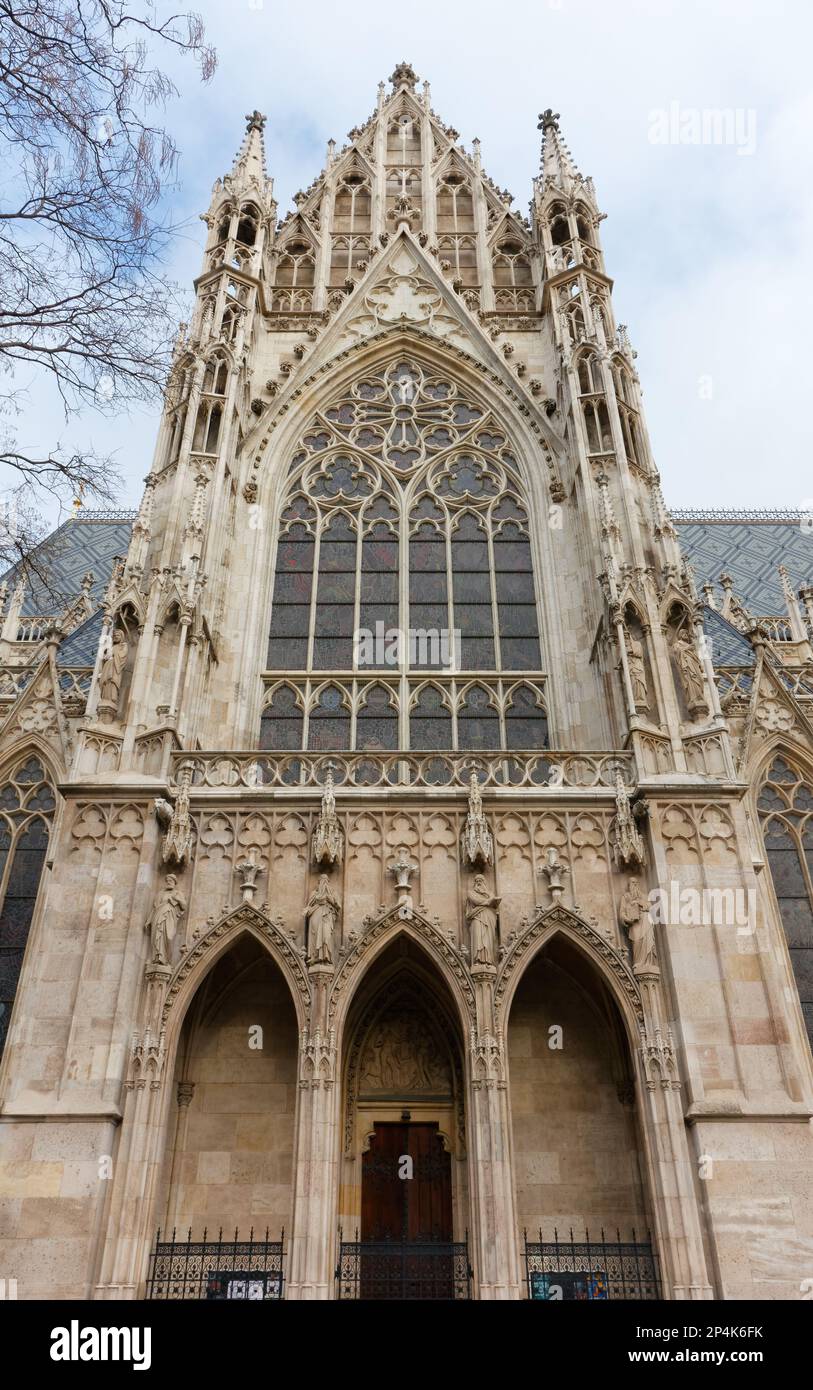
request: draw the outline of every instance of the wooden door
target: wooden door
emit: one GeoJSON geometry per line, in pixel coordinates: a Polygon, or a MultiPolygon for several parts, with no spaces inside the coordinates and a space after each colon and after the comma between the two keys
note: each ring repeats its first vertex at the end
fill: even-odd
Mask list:
{"type": "Polygon", "coordinates": [[[436,1123],[375,1123],[375,1132],[368,1151],[363,1155],[362,1178],[362,1241],[439,1242],[452,1240],[451,1156],[443,1150],[443,1142],[436,1123]]]}
{"type": "Polygon", "coordinates": [[[435,1123],[376,1123],[369,1149],[363,1156],[362,1177],[362,1224],[358,1271],[360,1298],[400,1300],[449,1299],[455,1296],[452,1232],[451,1163],[435,1123]]]}

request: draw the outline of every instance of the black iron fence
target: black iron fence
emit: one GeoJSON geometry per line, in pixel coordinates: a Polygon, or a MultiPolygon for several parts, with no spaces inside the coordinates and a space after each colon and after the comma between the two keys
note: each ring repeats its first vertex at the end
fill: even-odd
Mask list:
{"type": "Polygon", "coordinates": [[[569,1240],[561,1240],[555,1229],[553,1241],[544,1241],[541,1229],[538,1240],[529,1241],[527,1229],[524,1233],[525,1264],[529,1299],[555,1301],[623,1300],[658,1300],[662,1298],[658,1261],[650,1240],[639,1241],[634,1230],[630,1241],[622,1241],[618,1231],[615,1240],[607,1239],[602,1229],[599,1240],[591,1239],[587,1231],[583,1240],[575,1240],[571,1229],[569,1240]]]}
{"type": "Polygon", "coordinates": [[[471,1299],[472,1272],[468,1254],[468,1240],[457,1242],[406,1240],[359,1241],[357,1232],[355,1241],[343,1242],[340,1232],[339,1257],[336,1273],[337,1299],[392,1300],[410,1301],[471,1299]]]}
{"type": "Polygon", "coordinates": [[[239,1240],[239,1231],[235,1230],[233,1239],[223,1239],[222,1228],[216,1240],[208,1240],[205,1228],[201,1240],[193,1240],[191,1228],[186,1240],[177,1241],[174,1229],[170,1240],[162,1240],[159,1229],[151,1258],[145,1298],[152,1300],[235,1300],[278,1301],[283,1299],[284,1275],[284,1231],[278,1241],[270,1241],[268,1229],[264,1239],[256,1239],[252,1227],[247,1240],[239,1240]]]}

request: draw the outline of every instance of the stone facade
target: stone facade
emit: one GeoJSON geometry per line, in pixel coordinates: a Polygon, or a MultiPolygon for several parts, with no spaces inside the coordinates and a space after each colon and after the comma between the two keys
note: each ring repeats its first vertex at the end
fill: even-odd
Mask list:
{"type": "Polygon", "coordinates": [[[541,116],[542,160],[527,221],[438,116],[408,63],[399,65],[369,118],[279,222],[256,111],[231,172],[214,186],[194,319],[181,330],[156,451],[127,555],[114,565],[100,608],[90,590],[56,623],[23,618],[20,586],[4,596],[0,745],[10,837],[42,877],[24,892],[2,879],[7,903],[30,901],[30,930],[11,942],[21,961],[0,1073],[0,1267],[26,1297],[143,1298],[157,1230],[285,1232],[287,1297],[332,1299],[339,1238],[367,1221],[364,1185],[378,1125],[431,1125],[449,1162],[453,1239],[467,1238],[476,1298],[526,1297],[523,1233],[590,1229],[652,1241],[666,1298],[798,1298],[813,1270],[810,1176],[813,1073],[804,1016],[812,935],[808,883],[789,891],[769,835],[795,834],[813,772],[810,612],[787,588],[787,617],[756,623],[731,592],[701,600],[663,501],[642,411],[634,353],[614,319],[594,185],[577,171],[552,111],[541,116]],[[462,659],[435,669],[403,650],[365,664],[346,644],[363,611],[401,628],[408,605],[447,614],[462,633],[462,659]],[[66,664],[61,653],[94,622],[95,662],[66,664]],[[743,654],[721,662],[720,633],[743,654]]]}

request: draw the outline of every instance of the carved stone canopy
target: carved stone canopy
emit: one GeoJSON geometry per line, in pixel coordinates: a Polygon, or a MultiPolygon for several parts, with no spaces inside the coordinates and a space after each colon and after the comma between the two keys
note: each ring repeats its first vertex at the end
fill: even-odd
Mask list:
{"type": "Polygon", "coordinates": [[[615,790],[616,812],[610,827],[610,840],[616,867],[620,869],[636,869],[644,867],[646,863],[646,850],[644,841],[637,827],[636,818],[621,771],[617,769],[615,775],[615,790]]]}
{"type": "Polygon", "coordinates": [[[493,837],[484,813],[482,800],[477,773],[471,773],[467,816],[462,836],[461,849],[464,866],[481,867],[488,867],[493,862],[493,837]]]}
{"type": "Polygon", "coordinates": [[[164,863],[183,864],[189,855],[192,837],[192,827],[188,779],[188,772],[182,780],[173,806],[170,820],[162,842],[162,859],[164,863]]]}
{"type": "Polygon", "coordinates": [[[329,762],[321,802],[320,813],[314,829],[312,844],[312,857],[315,864],[330,867],[341,863],[343,854],[343,831],[337,815],[332,764],[329,762]]]}

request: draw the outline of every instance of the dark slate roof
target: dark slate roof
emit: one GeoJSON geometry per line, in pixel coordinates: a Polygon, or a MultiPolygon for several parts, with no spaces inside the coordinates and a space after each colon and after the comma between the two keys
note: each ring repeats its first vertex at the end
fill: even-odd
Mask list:
{"type": "MultiPolygon", "coordinates": [[[[104,512],[89,512],[70,517],[38,546],[34,554],[33,564],[42,572],[43,578],[34,577],[28,586],[22,610],[23,615],[57,614],[81,593],[83,575],[90,571],[95,575],[90,594],[94,601],[101,601],[110,578],[115,557],[126,555],[130,544],[132,524],[136,514],[128,511],[104,512]]],[[[16,567],[0,577],[7,580],[11,589],[16,581],[16,567]]]]}
{"type": "Polygon", "coordinates": [[[754,616],[784,615],[786,610],[777,568],[781,562],[786,566],[795,591],[804,583],[813,582],[813,517],[796,512],[744,511],[681,511],[674,509],[672,515],[685,557],[692,564],[698,588],[706,581],[718,588],[720,573],[727,572],[733,579],[734,593],[754,616]]]}
{"type": "Polygon", "coordinates": [[[100,608],[64,639],[58,648],[57,661],[58,666],[93,666],[95,661],[102,628],[103,610],[100,608]]]}
{"type": "Polygon", "coordinates": [[[705,605],[703,613],[704,631],[711,645],[711,658],[716,667],[725,666],[752,667],[755,663],[755,652],[751,644],[742,633],[711,607],[705,605]]]}

